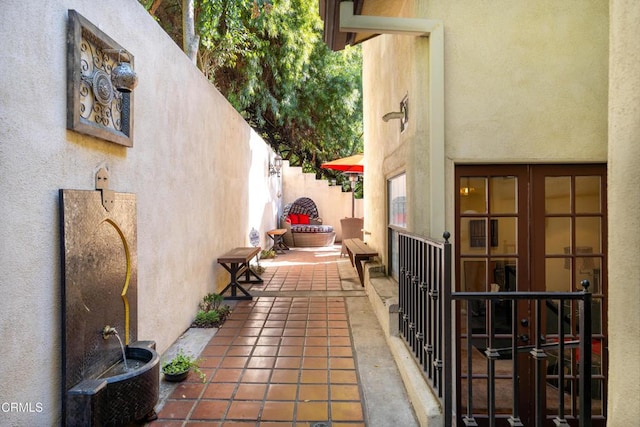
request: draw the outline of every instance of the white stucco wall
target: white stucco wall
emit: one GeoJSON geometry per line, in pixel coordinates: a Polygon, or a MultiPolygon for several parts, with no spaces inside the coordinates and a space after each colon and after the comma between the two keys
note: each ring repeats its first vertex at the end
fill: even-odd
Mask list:
{"type": "Polygon", "coordinates": [[[640,3],[634,0],[612,0],[611,5],[611,28],[609,116],[609,167],[608,172],[609,254],[609,377],[608,426],[636,425],[640,417],[640,356],[640,277],[638,262],[640,255],[640,227],[639,223],[640,199],[637,194],[640,183],[640,170],[637,165],[640,158],[640,53],[637,42],[640,38],[640,3]]]}
{"type": "Polygon", "coordinates": [[[274,227],[279,206],[277,181],[267,179],[270,150],[135,0],[92,2],[80,0],[56,0],[44,2],[7,1],[0,6],[3,18],[0,22],[0,159],[0,242],[0,281],[3,294],[0,304],[0,403],[11,402],[30,403],[41,410],[27,413],[1,410],[0,425],[58,425],[60,416],[61,392],[61,263],[58,203],[58,188],[94,190],[94,173],[103,165],[109,169],[112,190],[137,194],[138,314],[138,339],[155,340],[161,353],[186,329],[195,315],[198,303],[206,293],[223,289],[229,274],[216,264],[216,257],[236,246],[248,246],[251,227],[261,231],[262,245],[266,245],[265,231],[274,227]],[[74,9],[135,55],[135,67],[140,79],[134,99],[134,147],[127,148],[66,129],[66,26],[68,9],[74,9]]]}

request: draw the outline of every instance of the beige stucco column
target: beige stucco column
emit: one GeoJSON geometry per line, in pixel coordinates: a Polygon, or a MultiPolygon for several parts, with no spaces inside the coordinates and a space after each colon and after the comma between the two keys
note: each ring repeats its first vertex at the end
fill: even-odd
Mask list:
{"type": "MultiPolygon", "coordinates": [[[[412,176],[408,177],[408,191],[412,191],[412,182],[419,186],[418,180],[428,186],[428,208],[416,209],[408,206],[414,215],[410,215],[410,221],[415,223],[408,227],[416,232],[428,235],[440,236],[445,230],[445,212],[443,208],[445,200],[443,179],[445,171],[444,154],[445,149],[444,128],[444,26],[442,20],[418,18],[354,15],[353,2],[344,1],[340,5],[340,30],[344,32],[360,32],[376,34],[389,34],[414,37],[429,37],[427,76],[416,72],[417,80],[413,82],[417,87],[426,79],[428,89],[425,96],[424,91],[419,91],[418,97],[412,97],[410,103],[426,104],[429,120],[422,136],[429,140],[427,156],[418,168],[405,168],[415,170],[418,174],[427,173],[422,179],[412,176]],[[423,219],[428,228],[418,229],[415,225],[423,219]],[[418,217],[428,212],[422,219],[418,217]]],[[[412,151],[406,163],[416,166],[417,153],[412,151]]],[[[409,150],[416,150],[417,144],[411,144],[409,150]]],[[[419,61],[412,64],[417,68],[421,67],[419,61]]],[[[370,225],[365,221],[365,229],[370,225]]],[[[394,78],[398,75],[393,71],[394,78]]],[[[415,107],[411,106],[408,111],[415,107]]]]}
{"type": "Polygon", "coordinates": [[[640,160],[640,51],[637,44],[640,39],[640,3],[636,0],[610,0],[610,66],[608,175],[609,249],[609,346],[610,351],[608,413],[608,426],[637,425],[640,415],[638,400],[640,396],[640,247],[640,169],[638,164],[640,160]]]}

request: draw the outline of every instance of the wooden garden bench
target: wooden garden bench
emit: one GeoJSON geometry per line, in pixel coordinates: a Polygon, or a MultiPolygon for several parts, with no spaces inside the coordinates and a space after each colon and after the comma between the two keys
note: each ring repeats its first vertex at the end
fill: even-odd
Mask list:
{"type": "Polygon", "coordinates": [[[345,239],[344,242],[349,257],[352,265],[356,268],[362,286],[364,286],[364,275],[362,261],[369,260],[379,254],[359,238],[354,238],[352,239],[345,239]]]}

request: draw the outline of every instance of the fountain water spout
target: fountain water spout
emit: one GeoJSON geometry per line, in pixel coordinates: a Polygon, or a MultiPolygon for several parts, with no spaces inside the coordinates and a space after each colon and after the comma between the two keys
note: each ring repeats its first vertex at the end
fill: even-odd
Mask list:
{"type": "Polygon", "coordinates": [[[108,325],[106,325],[102,331],[102,335],[105,340],[109,338],[112,335],[117,335],[117,331],[115,328],[108,325]]]}
{"type": "Polygon", "coordinates": [[[115,335],[120,345],[122,353],[122,358],[124,366],[127,372],[128,368],[125,349],[121,339],[118,334],[117,330],[113,327],[107,325],[103,328],[102,333],[102,335],[105,340],[109,338],[111,335],[115,335]]]}

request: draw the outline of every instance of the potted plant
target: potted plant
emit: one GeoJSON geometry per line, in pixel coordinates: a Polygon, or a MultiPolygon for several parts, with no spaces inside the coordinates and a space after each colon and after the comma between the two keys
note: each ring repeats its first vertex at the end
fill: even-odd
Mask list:
{"type": "Polygon", "coordinates": [[[186,354],[180,348],[177,355],[167,362],[162,365],[162,371],[166,381],[175,382],[185,380],[191,370],[198,374],[202,381],[205,381],[206,376],[200,369],[198,363],[198,359],[186,354]]]}

